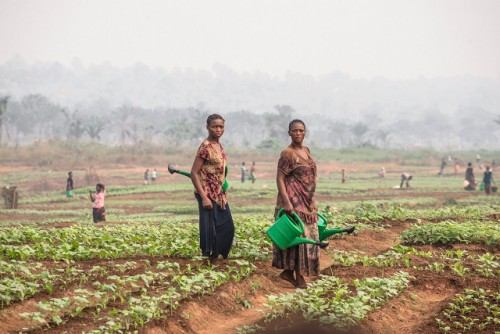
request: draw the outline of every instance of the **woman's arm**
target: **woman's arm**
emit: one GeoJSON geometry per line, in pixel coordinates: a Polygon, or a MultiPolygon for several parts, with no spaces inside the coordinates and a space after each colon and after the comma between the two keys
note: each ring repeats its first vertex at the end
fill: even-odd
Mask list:
{"type": "Polygon", "coordinates": [[[276,180],[279,193],[283,199],[285,204],[284,205],[284,211],[289,214],[291,214],[292,213],[294,208],[293,207],[287,194],[285,182],[285,178],[287,176],[279,169],[278,168],[277,178],[276,180]]]}
{"type": "Polygon", "coordinates": [[[204,161],[201,157],[197,156],[196,156],[190,173],[191,177],[191,180],[197,192],[200,196],[202,200],[202,206],[207,209],[212,209],[213,206],[211,201],[207,196],[203,189],[199,175],[202,166],[204,161]]]}

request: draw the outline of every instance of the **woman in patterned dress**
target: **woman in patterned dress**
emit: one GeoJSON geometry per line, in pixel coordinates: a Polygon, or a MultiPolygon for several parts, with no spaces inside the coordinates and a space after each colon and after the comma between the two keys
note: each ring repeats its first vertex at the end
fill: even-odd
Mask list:
{"type": "Polygon", "coordinates": [[[207,117],[207,123],[208,137],[203,141],[198,149],[190,174],[192,182],[195,188],[195,196],[199,205],[199,215],[200,247],[202,251],[202,255],[208,257],[209,263],[215,264],[220,254],[224,259],[227,258],[233,242],[235,229],[229,205],[227,202],[226,194],[222,189],[225,177],[225,169],[227,162],[226,156],[220,140],[224,132],[225,121],[219,114],[213,114],[207,117]]]}
{"type": "MultiPolygon", "coordinates": [[[[277,173],[277,181],[278,193],[275,214],[282,208],[289,214],[295,212],[301,219],[305,227],[302,237],[315,240],[319,240],[317,221],[317,208],[313,199],[315,191],[317,175],[316,165],[308,147],[302,145],[307,128],[302,120],[292,120],[289,125],[288,133],[292,140],[291,144],[282,151],[278,162],[277,173]]],[[[275,244],[273,248],[273,267],[285,270],[278,276],[291,283],[297,288],[307,288],[304,276],[319,275],[319,246],[311,244],[301,244],[281,251],[275,244]]]]}

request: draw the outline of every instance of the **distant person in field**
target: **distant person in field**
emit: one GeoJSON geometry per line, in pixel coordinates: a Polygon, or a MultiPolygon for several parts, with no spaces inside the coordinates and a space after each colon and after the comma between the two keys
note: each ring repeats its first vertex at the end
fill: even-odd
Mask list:
{"type": "Polygon", "coordinates": [[[341,169],[341,183],[345,183],[347,178],[347,173],[345,169],[341,169]]]}
{"type": "Polygon", "coordinates": [[[72,172],[70,171],[69,171],[66,185],[66,189],[67,197],[73,197],[73,189],[74,189],[72,176],[73,176],[72,172]]]}
{"type": "Polygon", "coordinates": [[[475,190],[475,181],[473,169],[472,164],[470,161],[467,166],[465,174],[464,189],[467,190],[475,190]]]}
{"type": "Polygon", "coordinates": [[[91,191],[89,191],[90,199],[93,203],[93,223],[97,223],[101,221],[106,221],[106,213],[104,205],[104,201],[106,193],[105,187],[103,184],[99,183],[96,186],[96,191],[93,195],[91,191]]]}
{"type": "Polygon", "coordinates": [[[484,172],[483,179],[484,187],[486,195],[490,195],[493,181],[493,176],[492,171],[491,171],[489,166],[486,166],[486,171],[484,172]]]}
{"type": "Polygon", "coordinates": [[[479,164],[480,164],[481,158],[480,159],[480,154],[477,154],[476,157],[476,163],[479,164]]]}
{"type": "Polygon", "coordinates": [[[151,173],[151,182],[153,185],[156,181],[157,175],[157,171],[158,170],[154,169],[153,170],[151,173]]]}
{"type": "Polygon", "coordinates": [[[241,183],[244,183],[246,179],[247,170],[245,164],[245,162],[242,162],[240,169],[241,169],[241,183]]]}
{"type": "Polygon", "coordinates": [[[458,158],[454,158],[454,173],[456,176],[459,172],[459,160],[458,158]]]}
{"type": "Polygon", "coordinates": [[[253,183],[251,184],[255,183],[256,179],[256,165],[255,161],[252,161],[252,165],[250,169],[250,171],[249,180],[253,183]]]}
{"type": "MultiPolygon", "coordinates": [[[[291,215],[293,211],[298,215],[304,224],[304,232],[301,237],[319,241],[317,208],[314,200],[317,178],[317,167],[308,147],[302,145],[306,132],[306,127],[303,121],[296,119],[290,122],[288,134],[291,139],[291,144],[282,151],[277,166],[277,183],[278,193],[275,211],[275,217],[280,209],[284,209],[285,213],[291,215]]],[[[273,255],[272,266],[284,270],[279,274],[280,278],[289,282],[298,288],[307,288],[306,282],[303,275],[318,275],[320,267],[320,249],[318,245],[308,244],[300,244],[283,250],[273,244],[273,255]]]]}
{"type": "Polygon", "coordinates": [[[409,181],[410,183],[410,179],[411,181],[413,177],[410,173],[406,173],[406,172],[402,174],[401,173],[401,178],[400,189],[403,189],[403,185],[406,184],[406,188],[409,188],[410,186],[409,181]]]}
{"type": "Polygon", "coordinates": [[[492,160],[491,167],[491,171],[494,171],[496,166],[496,161],[494,160],[492,160]]]}
{"type": "Polygon", "coordinates": [[[445,158],[443,157],[441,162],[439,174],[438,172],[439,177],[440,176],[444,176],[444,171],[447,164],[447,162],[445,158]]]}
{"type": "Polygon", "coordinates": [[[384,178],[385,176],[385,167],[381,167],[378,173],[378,175],[380,178],[384,178]]]}
{"type": "Polygon", "coordinates": [[[199,214],[200,247],[203,256],[207,257],[208,261],[213,264],[217,263],[220,254],[225,259],[227,258],[232,246],[235,231],[233,219],[226,195],[222,188],[225,180],[225,170],[227,163],[227,158],[220,140],[224,133],[225,125],[225,120],[219,114],[213,114],[208,116],[206,123],[206,127],[208,131],[208,137],[203,141],[199,147],[190,173],[192,182],[195,188],[195,196],[198,202],[199,214]]]}
{"type": "Polygon", "coordinates": [[[149,169],[145,169],[147,170],[144,172],[144,185],[147,185],[148,183],[148,177],[149,169]]]}

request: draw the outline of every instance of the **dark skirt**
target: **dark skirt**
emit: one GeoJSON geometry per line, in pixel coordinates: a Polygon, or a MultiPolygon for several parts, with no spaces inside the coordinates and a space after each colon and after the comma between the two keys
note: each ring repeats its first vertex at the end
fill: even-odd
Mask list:
{"type": "Polygon", "coordinates": [[[96,223],[102,221],[106,221],[106,212],[104,207],[100,207],[102,208],[93,208],[93,219],[94,223],[96,223]]]}
{"type": "Polygon", "coordinates": [[[195,196],[198,202],[199,208],[199,220],[200,242],[200,246],[203,256],[217,257],[221,255],[225,258],[227,258],[233,243],[235,230],[233,220],[230,209],[229,204],[226,204],[226,209],[222,211],[221,207],[212,200],[213,209],[207,209],[203,208],[201,198],[199,194],[195,193],[195,196]]]}

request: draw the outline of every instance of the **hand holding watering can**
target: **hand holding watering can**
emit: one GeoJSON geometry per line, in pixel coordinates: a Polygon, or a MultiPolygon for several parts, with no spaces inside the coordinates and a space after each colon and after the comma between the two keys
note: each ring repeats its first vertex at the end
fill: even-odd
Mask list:
{"type": "Polygon", "coordinates": [[[282,250],[304,243],[317,245],[325,249],[329,244],[323,240],[334,234],[341,233],[346,233],[350,234],[354,232],[355,228],[353,227],[346,229],[336,229],[326,230],[327,224],[328,223],[325,217],[318,212],[318,221],[319,241],[300,237],[304,231],[304,224],[298,215],[292,210],[292,214],[287,214],[284,207],[277,212],[275,223],[274,223],[266,232],[272,241],[282,250]]]}

